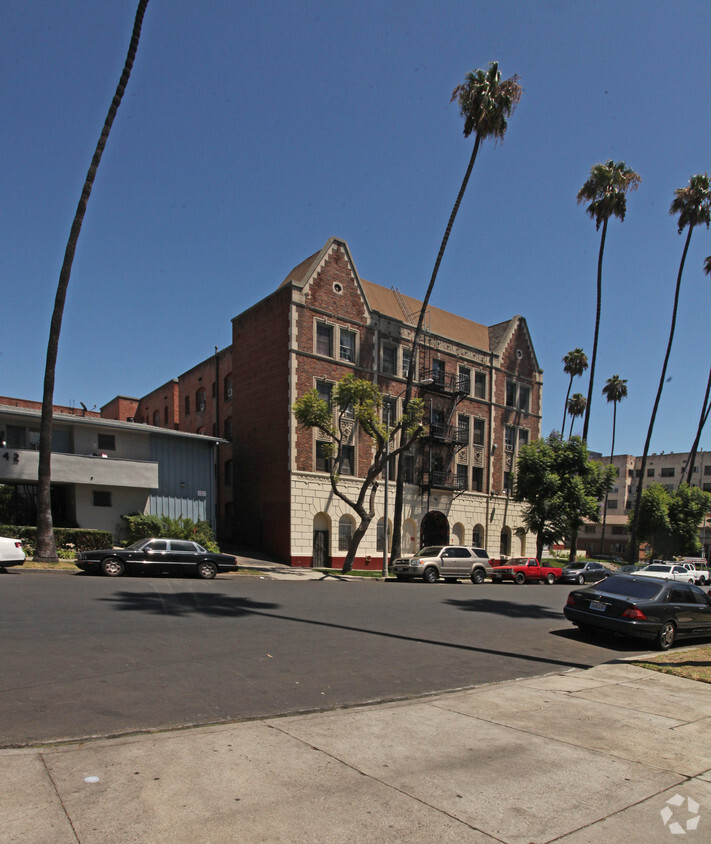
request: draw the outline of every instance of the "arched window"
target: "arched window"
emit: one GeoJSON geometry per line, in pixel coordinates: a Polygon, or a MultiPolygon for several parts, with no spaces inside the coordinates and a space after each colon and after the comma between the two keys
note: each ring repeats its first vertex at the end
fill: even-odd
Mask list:
{"type": "Polygon", "coordinates": [[[205,389],[201,387],[196,393],[196,412],[204,412],[206,408],[206,393],[205,389]]]}
{"type": "Polygon", "coordinates": [[[501,532],[500,539],[500,555],[505,556],[510,556],[511,552],[511,531],[509,527],[504,527],[501,532]]]}
{"type": "Polygon", "coordinates": [[[464,525],[460,523],[457,523],[453,526],[452,531],[453,537],[455,541],[454,544],[460,545],[464,545],[465,530],[464,525]]]}
{"type": "Polygon", "coordinates": [[[354,533],[355,525],[355,519],[350,515],[342,515],[339,520],[338,550],[340,551],[347,552],[354,533]]]}
{"type": "Polygon", "coordinates": [[[153,425],[156,426],[160,426],[160,411],[157,410],[153,412],[153,425]]]}
{"type": "Polygon", "coordinates": [[[478,524],[473,527],[472,533],[472,545],[475,547],[484,547],[483,542],[484,534],[484,530],[482,524],[478,524]]]}
{"type": "Polygon", "coordinates": [[[223,383],[224,387],[223,394],[224,400],[231,400],[233,393],[233,384],[232,375],[228,374],[224,379],[223,383]]]}

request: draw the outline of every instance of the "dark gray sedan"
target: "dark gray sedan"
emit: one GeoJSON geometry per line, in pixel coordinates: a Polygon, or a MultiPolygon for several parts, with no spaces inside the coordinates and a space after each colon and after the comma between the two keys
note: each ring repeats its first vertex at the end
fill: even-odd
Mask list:
{"type": "Polygon", "coordinates": [[[218,572],[236,571],[238,567],[234,556],[210,552],[196,542],[192,541],[167,538],[151,538],[141,540],[123,548],[104,549],[81,552],[77,555],[76,566],[85,571],[100,572],[107,576],[116,577],[123,575],[125,571],[139,571],[155,573],[168,572],[176,572],[195,575],[204,579],[213,579],[218,572]]]}
{"type": "Polygon", "coordinates": [[[581,585],[587,582],[597,582],[609,576],[612,572],[600,563],[590,561],[582,562],[572,562],[562,569],[562,574],[559,582],[568,583],[577,583],[581,585]]]}

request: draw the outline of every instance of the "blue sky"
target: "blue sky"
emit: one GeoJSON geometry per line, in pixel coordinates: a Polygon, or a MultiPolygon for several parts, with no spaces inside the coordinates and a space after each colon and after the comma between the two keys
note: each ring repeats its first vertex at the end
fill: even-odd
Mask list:
{"type": "MultiPolygon", "coordinates": [[[[395,2],[189,0],[150,0],[134,71],[103,158],[80,237],[66,304],[57,369],[55,403],[101,405],[117,394],[141,396],[230,343],[230,319],[272,291],[288,272],[333,235],[347,239],[361,277],[422,298],[472,148],[450,94],[468,71],[497,59],[504,76],[519,74],[524,92],[503,144],[483,146],[449,243],[431,303],[489,325],[520,314],[526,317],[544,376],[543,433],[560,426],[567,380],[560,359],[575,346],[592,349],[599,235],[575,197],[595,162],[622,159],[642,176],[641,188],[629,196],[627,219],[610,223],[604,264],[602,326],[589,440],[591,449],[609,452],[613,410],[600,394],[606,378],[615,373],[628,380],[628,398],[619,406],[616,452],[641,453],[667,339],[674,286],[683,243],[668,209],[674,194],[694,173],[711,171],[711,121],[707,86],[711,7],[707,0],[586,2],[395,2]]],[[[40,400],[49,321],[66,239],[88,165],[124,61],[136,6],[134,0],[1,0],[2,160],[0,394],[40,400]]],[[[654,451],[685,451],[691,446],[711,360],[708,338],[711,280],[702,273],[703,258],[711,253],[711,233],[696,228],[686,264],[675,342],[652,445],[654,451]]],[[[711,428],[701,445],[711,449],[711,428]]]]}

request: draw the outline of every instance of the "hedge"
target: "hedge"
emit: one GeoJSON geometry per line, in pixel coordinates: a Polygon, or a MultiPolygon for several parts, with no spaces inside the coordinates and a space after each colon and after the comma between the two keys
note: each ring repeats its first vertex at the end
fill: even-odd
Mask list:
{"type": "MultiPolygon", "coordinates": [[[[77,552],[113,547],[115,543],[111,531],[105,531],[74,528],[53,528],[55,544],[58,549],[72,545],[77,552]]],[[[33,526],[0,525],[0,535],[19,539],[24,543],[36,548],[37,527],[33,526]]]]}

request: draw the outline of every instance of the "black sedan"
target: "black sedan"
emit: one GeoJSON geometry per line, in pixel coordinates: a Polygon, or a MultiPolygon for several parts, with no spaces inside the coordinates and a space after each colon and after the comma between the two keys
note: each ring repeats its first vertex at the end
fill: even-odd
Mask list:
{"type": "Polygon", "coordinates": [[[591,561],[570,563],[562,569],[561,577],[559,582],[584,584],[586,582],[597,582],[609,576],[612,572],[600,563],[591,561]]]}
{"type": "Polygon", "coordinates": [[[230,555],[210,552],[196,542],[185,540],[162,538],[142,539],[124,548],[105,549],[81,552],[77,555],[76,566],[85,571],[100,572],[107,576],[118,577],[128,570],[158,573],[168,571],[193,574],[205,579],[213,579],[218,572],[236,571],[238,567],[235,558],[230,555]]]}
{"type": "Polygon", "coordinates": [[[599,629],[654,641],[659,649],[666,651],[677,639],[706,636],[711,636],[711,598],[700,588],[690,584],[634,575],[616,574],[593,586],[570,592],[564,611],[566,618],[584,631],[599,629]]]}

